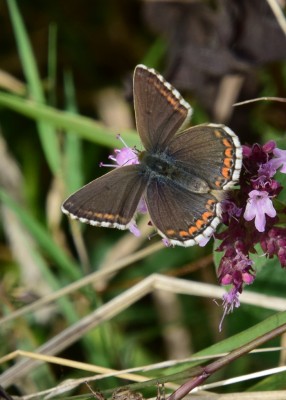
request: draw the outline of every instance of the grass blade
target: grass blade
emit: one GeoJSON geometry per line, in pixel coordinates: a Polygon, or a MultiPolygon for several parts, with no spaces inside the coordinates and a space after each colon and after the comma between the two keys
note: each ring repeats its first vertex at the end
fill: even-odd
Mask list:
{"type": "MultiPolygon", "coordinates": [[[[107,147],[118,147],[119,144],[116,138],[116,132],[110,130],[103,125],[87,117],[73,114],[69,112],[61,111],[49,106],[28,100],[6,93],[0,92],[0,105],[1,105],[18,112],[37,121],[43,120],[48,122],[55,127],[68,130],[73,134],[76,134],[83,138],[107,147]]],[[[140,144],[139,136],[133,131],[124,131],[122,135],[124,139],[130,147],[140,144]]]]}
{"type": "MultiPolygon", "coordinates": [[[[40,103],[44,103],[45,99],[35,59],[30,41],[28,36],[20,13],[15,0],[8,0],[7,2],[13,27],[19,53],[24,73],[26,77],[31,97],[36,101],[40,103]]],[[[56,133],[53,128],[46,123],[39,120],[37,123],[41,142],[47,161],[54,174],[58,174],[60,170],[60,154],[59,145],[56,133]]]]}

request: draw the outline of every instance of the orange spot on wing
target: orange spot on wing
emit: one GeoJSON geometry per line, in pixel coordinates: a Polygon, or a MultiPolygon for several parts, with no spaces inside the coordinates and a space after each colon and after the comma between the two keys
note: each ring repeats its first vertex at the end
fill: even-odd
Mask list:
{"type": "Polygon", "coordinates": [[[231,148],[227,148],[224,153],[227,158],[232,158],[233,156],[233,149],[231,148]]]}
{"type": "Polygon", "coordinates": [[[197,220],[195,224],[196,224],[197,229],[199,230],[205,225],[204,221],[199,219],[200,220],[197,220]]]}
{"type": "Polygon", "coordinates": [[[207,202],[206,207],[206,209],[212,212],[214,210],[215,204],[216,203],[213,199],[209,199],[207,202]]]}
{"type": "Polygon", "coordinates": [[[157,80],[151,79],[152,83],[164,97],[175,109],[181,113],[181,114],[186,115],[186,108],[184,107],[180,104],[180,100],[177,98],[171,93],[170,93],[169,89],[165,87],[163,83],[158,83],[157,80]]]}
{"type": "Polygon", "coordinates": [[[193,235],[197,232],[197,228],[195,226],[191,226],[188,231],[189,231],[190,236],[191,235],[193,235]]]}
{"type": "Polygon", "coordinates": [[[208,211],[206,211],[202,216],[203,221],[206,222],[212,217],[213,217],[213,213],[208,211]]]}
{"type": "Polygon", "coordinates": [[[221,130],[220,132],[218,129],[216,129],[214,130],[214,134],[217,138],[221,138],[222,136],[221,130]]]}
{"type": "Polygon", "coordinates": [[[224,161],[224,165],[229,168],[232,168],[233,164],[233,160],[228,158],[225,158],[224,161]]]}
{"type": "Polygon", "coordinates": [[[229,148],[230,146],[232,149],[232,144],[228,139],[224,138],[222,142],[223,142],[224,146],[229,148]]]}
{"type": "Polygon", "coordinates": [[[223,168],[222,169],[222,174],[227,180],[230,176],[230,172],[229,168],[225,168],[227,167],[223,168]]]}
{"type": "Polygon", "coordinates": [[[179,231],[179,235],[182,237],[188,237],[189,236],[189,232],[185,231],[179,231]]]}
{"type": "Polygon", "coordinates": [[[106,213],[106,214],[103,215],[103,218],[109,220],[114,220],[116,216],[115,215],[106,213]]]}

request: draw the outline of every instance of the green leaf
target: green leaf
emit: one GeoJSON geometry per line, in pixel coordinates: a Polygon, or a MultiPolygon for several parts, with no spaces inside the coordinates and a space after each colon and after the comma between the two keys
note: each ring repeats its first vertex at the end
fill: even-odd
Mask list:
{"type": "MultiPolygon", "coordinates": [[[[29,100],[24,99],[7,93],[0,92],[0,107],[1,105],[20,113],[37,121],[44,121],[55,127],[68,130],[71,134],[75,134],[83,138],[99,144],[105,146],[113,148],[118,147],[118,141],[116,138],[116,133],[110,130],[103,125],[90,118],[64,111],[60,111],[52,107],[29,100]]],[[[123,133],[122,136],[129,146],[131,147],[140,145],[139,137],[132,129],[123,133]]]]}
{"type": "MultiPolygon", "coordinates": [[[[64,173],[66,184],[66,188],[69,194],[73,192],[83,185],[82,162],[82,145],[81,140],[78,136],[69,133],[73,132],[67,132],[65,139],[64,157],[65,161],[64,169],[64,173]]],[[[64,75],[64,84],[65,94],[67,106],[67,110],[75,114],[77,113],[77,108],[76,103],[74,86],[73,79],[71,73],[66,72],[64,75]]]]}
{"type": "Polygon", "coordinates": [[[217,239],[214,239],[213,250],[213,259],[216,270],[218,269],[219,265],[224,254],[224,252],[222,251],[216,251],[216,250],[220,245],[222,241],[217,239]]]}
{"type": "Polygon", "coordinates": [[[53,240],[50,235],[42,225],[35,219],[22,207],[5,191],[2,189],[0,189],[0,200],[4,202],[7,206],[13,210],[19,219],[26,228],[34,238],[42,249],[48,254],[51,259],[53,259],[57,266],[63,269],[72,281],[81,278],[80,267],[69,259],[67,255],[61,249],[53,240]]]}
{"type": "Polygon", "coordinates": [[[56,104],[56,95],[57,73],[57,25],[53,23],[49,25],[49,35],[48,58],[48,91],[49,89],[48,98],[48,104],[55,106],[56,104]]]}
{"type": "MultiPolygon", "coordinates": [[[[24,73],[26,77],[30,94],[34,100],[40,103],[44,103],[45,99],[35,59],[30,41],[28,36],[20,13],[15,0],[8,0],[7,3],[9,10],[20,57],[24,73]]],[[[58,174],[60,170],[60,152],[59,145],[56,133],[49,124],[39,121],[38,122],[38,127],[41,143],[48,163],[54,174],[58,174]]]]}

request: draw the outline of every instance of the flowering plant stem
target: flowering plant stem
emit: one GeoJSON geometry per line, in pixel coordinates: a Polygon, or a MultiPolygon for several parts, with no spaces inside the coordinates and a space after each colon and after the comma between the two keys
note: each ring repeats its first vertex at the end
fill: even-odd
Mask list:
{"type": "Polygon", "coordinates": [[[226,355],[204,367],[200,367],[200,372],[197,376],[193,377],[181,386],[173,393],[166,400],[179,400],[183,398],[192,390],[207,380],[211,375],[225,366],[229,364],[243,355],[248,353],[253,350],[257,347],[278,336],[285,332],[286,332],[286,325],[285,323],[276,328],[261,336],[260,336],[226,355]]]}

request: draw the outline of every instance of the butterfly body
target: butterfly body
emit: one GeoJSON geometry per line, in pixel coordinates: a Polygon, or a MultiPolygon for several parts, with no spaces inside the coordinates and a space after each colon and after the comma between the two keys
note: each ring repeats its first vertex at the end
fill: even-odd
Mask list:
{"type": "Polygon", "coordinates": [[[195,193],[206,193],[211,190],[207,183],[202,179],[196,176],[194,171],[188,171],[184,169],[184,167],[178,164],[175,158],[167,155],[166,152],[157,154],[153,154],[146,151],[143,155],[139,157],[141,164],[143,173],[147,182],[154,180],[158,182],[158,184],[165,182],[171,185],[180,186],[185,188],[195,193]]]}
{"type": "Polygon", "coordinates": [[[141,198],[145,200],[152,223],[160,235],[174,245],[189,246],[207,241],[212,235],[220,221],[221,206],[220,202],[224,197],[224,193],[238,181],[242,162],[242,152],[238,137],[226,126],[219,124],[205,124],[182,130],[188,121],[192,111],[191,107],[171,85],[153,69],[140,65],[135,68],[134,79],[134,103],[137,129],[145,150],[138,153],[139,164],[121,166],[90,183],[69,197],[62,206],[62,211],[75,219],[97,226],[127,229],[133,224],[136,210],[141,198]]]}

